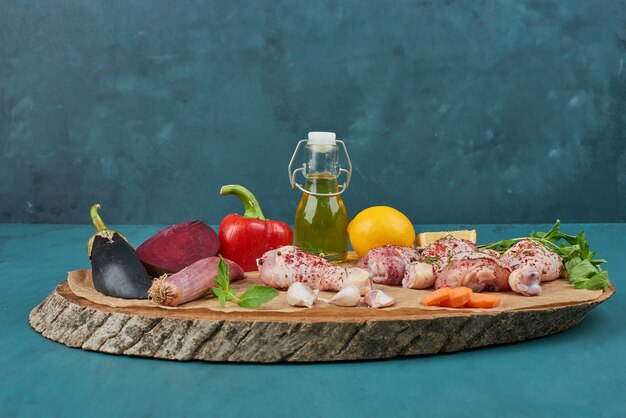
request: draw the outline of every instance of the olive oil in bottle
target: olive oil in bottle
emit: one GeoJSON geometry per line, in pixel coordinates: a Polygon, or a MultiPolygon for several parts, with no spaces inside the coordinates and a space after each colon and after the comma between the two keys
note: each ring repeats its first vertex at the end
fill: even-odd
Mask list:
{"type": "Polygon", "coordinates": [[[335,134],[328,132],[310,132],[308,140],[301,141],[295,151],[289,171],[292,187],[297,187],[304,192],[296,212],[294,238],[295,245],[307,251],[319,254],[331,261],[341,261],[347,257],[348,240],[347,228],[348,224],[348,216],[341,195],[348,187],[351,171],[340,168],[338,161],[338,143],[342,145],[349,165],[350,161],[344,143],[335,139],[335,134]],[[303,166],[291,173],[291,166],[301,144],[305,144],[305,160],[303,166]],[[306,179],[303,187],[294,180],[298,170],[302,172],[306,179]],[[341,172],[346,173],[346,182],[339,187],[338,179],[341,172]]]}
{"type": "MultiPolygon", "coordinates": [[[[304,193],[297,209],[295,220],[295,244],[303,249],[317,253],[322,253],[327,260],[341,260],[346,259],[348,234],[347,235],[348,217],[341,195],[334,196],[320,197],[312,194],[304,193]]],[[[335,193],[339,190],[337,178],[325,172],[324,174],[312,174],[307,177],[304,187],[312,192],[322,194],[335,193]]]]}

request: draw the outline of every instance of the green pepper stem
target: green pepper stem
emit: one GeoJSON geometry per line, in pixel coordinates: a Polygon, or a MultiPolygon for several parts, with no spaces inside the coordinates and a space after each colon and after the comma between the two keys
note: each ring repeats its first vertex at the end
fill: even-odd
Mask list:
{"type": "Polygon", "coordinates": [[[108,229],[98,213],[98,209],[100,209],[100,204],[96,204],[91,207],[90,212],[91,217],[93,224],[99,232],[100,231],[108,229]]]}
{"type": "Polygon", "coordinates": [[[224,196],[232,194],[239,198],[244,206],[245,211],[243,216],[246,218],[254,218],[266,221],[258,202],[254,195],[246,188],[240,185],[224,185],[220,190],[220,195],[224,196]]]}

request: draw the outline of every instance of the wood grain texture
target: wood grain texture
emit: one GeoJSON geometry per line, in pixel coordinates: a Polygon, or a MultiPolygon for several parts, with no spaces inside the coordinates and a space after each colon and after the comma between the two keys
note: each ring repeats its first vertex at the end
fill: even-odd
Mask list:
{"type": "Polygon", "coordinates": [[[517,342],[561,332],[579,323],[591,309],[608,299],[615,291],[613,285],[595,301],[540,308],[481,314],[413,309],[390,311],[361,308],[335,308],[314,317],[305,310],[296,313],[258,311],[225,313],[206,310],[168,310],[157,308],[114,308],[96,304],[73,294],[64,281],[39,305],[30,312],[29,321],[33,328],[47,338],[72,347],[108,353],[166,359],[241,362],[306,362],[379,359],[451,352],[498,344],[517,342]]]}

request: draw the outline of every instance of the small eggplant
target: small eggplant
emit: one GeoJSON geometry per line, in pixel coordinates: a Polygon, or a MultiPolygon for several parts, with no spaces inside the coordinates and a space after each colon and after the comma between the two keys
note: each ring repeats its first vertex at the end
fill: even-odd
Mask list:
{"type": "Polygon", "coordinates": [[[108,229],[98,214],[99,204],[91,206],[90,214],[97,231],[88,241],[87,250],[91,262],[93,283],[96,290],[108,296],[129,299],[146,299],[151,285],[151,279],[142,263],[138,259],[133,248],[123,235],[113,230],[108,229]]]}

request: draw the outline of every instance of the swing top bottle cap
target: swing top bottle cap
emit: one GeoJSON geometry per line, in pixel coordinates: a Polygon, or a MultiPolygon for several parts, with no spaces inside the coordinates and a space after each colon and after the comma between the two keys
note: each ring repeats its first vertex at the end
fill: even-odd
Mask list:
{"type": "Polygon", "coordinates": [[[333,132],[308,132],[308,138],[307,145],[328,145],[332,146],[336,145],[336,134],[333,132]]]}

